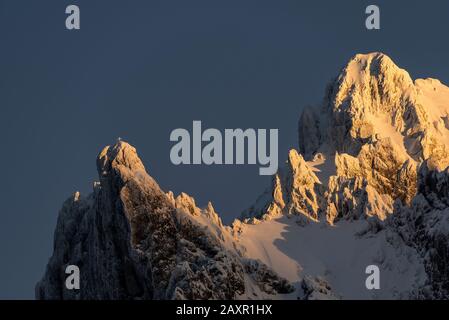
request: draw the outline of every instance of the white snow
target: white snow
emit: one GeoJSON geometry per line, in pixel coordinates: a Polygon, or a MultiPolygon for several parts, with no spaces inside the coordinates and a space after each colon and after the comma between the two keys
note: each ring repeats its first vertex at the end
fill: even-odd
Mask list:
{"type": "Polygon", "coordinates": [[[442,84],[439,80],[429,78],[427,79],[418,79],[414,82],[417,88],[417,102],[424,107],[427,112],[430,124],[431,122],[438,133],[438,139],[446,145],[449,149],[449,87],[442,84]]]}
{"type": "Polygon", "coordinates": [[[259,259],[285,278],[298,286],[303,276],[321,276],[329,282],[334,293],[345,299],[381,299],[406,298],[409,291],[425,280],[425,272],[416,252],[412,249],[402,244],[400,239],[394,238],[395,248],[387,241],[390,234],[384,230],[373,236],[360,237],[355,234],[367,227],[367,221],[341,222],[333,226],[323,223],[316,223],[312,222],[304,227],[297,225],[295,217],[282,216],[272,220],[256,225],[246,225],[244,231],[239,239],[239,243],[246,248],[245,256],[255,259],[259,259]],[[367,266],[373,264],[379,266],[381,274],[381,290],[366,290],[365,281],[368,276],[365,272],[367,266]]]}

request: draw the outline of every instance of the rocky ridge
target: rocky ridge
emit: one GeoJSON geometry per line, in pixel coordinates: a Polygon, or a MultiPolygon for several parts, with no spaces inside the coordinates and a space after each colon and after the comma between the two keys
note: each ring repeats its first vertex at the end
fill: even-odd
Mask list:
{"type": "Polygon", "coordinates": [[[97,158],[97,166],[101,182],[94,184],[94,192],[84,199],[77,193],[65,202],[60,212],[55,233],[54,253],[47,267],[45,277],[36,285],[36,298],[41,299],[236,299],[240,297],[263,298],[278,294],[288,294],[294,290],[290,284],[260,262],[242,258],[232,244],[231,228],[224,226],[211,205],[204,209],[197,208],[193,199],[186,194],[182,194],[175,198],[170,191],[167,195],[147,173],[134,148],[122,140],[115,145],[104,149],[97,158]],[[66,265],[76,265],[82,270],[81,275],[82,290],[66,290],[64,286],[66,265]]]}

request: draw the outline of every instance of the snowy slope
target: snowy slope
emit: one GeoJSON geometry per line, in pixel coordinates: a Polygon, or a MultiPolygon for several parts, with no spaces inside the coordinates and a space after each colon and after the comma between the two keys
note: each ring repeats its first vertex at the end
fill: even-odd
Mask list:
{"type": "Polygon", "coordinates": [[[238,241],[247,249],[246,255],[254,259],[259,259],[283,277],[299,286],[304,276],[319,276],[325,279],[331,286],[333,293],[344,299],[383,299],[408,298],[408,293],[424,284],[426,277],[423,262],[416,250],[404,245],[399,237],[384,230],[375,235],[362,236],[356,235],[367,228],[368,221],[342,222],[334,226],[330,226],[324,223],[313,223],[305,227],[297,225],[294,217],[287,217],[283,216],[257,225],[248,225],[238,241]],[[381,290],[367,290],[365,286],[367,276],[365,272],[366,266],[375,264],[381,268],[381,290]]]}

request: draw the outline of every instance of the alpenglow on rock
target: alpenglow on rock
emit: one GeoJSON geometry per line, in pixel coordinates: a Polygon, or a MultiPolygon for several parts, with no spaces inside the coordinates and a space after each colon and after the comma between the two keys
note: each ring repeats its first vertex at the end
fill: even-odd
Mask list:
{"type": "Polygon", "coordinates": [[[49,263],[44,278],[36,285],[36,297],[40,299],[215,299],[264,298],[293,291],[293,286],[259,262],[241,257],[232,245],[231,229],[223,226],[211,204],[203,210],[196,207],[194,200],[184,193],[175,199],[172,193],[165,194],[158,185],[147,173],[134,148],[121,140],[115,145],[104,149],[96,160],[100,181],[94,185],[94,192],[84,199],[77,193],[65,202],[60,212],[55,234],[54,253],[49,263]],[[65,288],[65,269],[66,265],[77,265],[81,272],[81,289],[72,291],[65,288]]]}
{"type": "Polygon", "coordinates": [[[328,86],[323,103],[315,108],[306,108],[299,119],[299,151],[301,160],[298,165],[292,167],[291,155],[298,152],[292,149],[285,169],[280,170],[273,183],[273,188],[268,191],[268,202],[259,202],[257,207],[245,212],[244,217],[254,216],[259,217],[277,215],[279,204],[299,195],[301,204],[285,207],[289,213],[296,211],[313,219],[325,219],[332,224],[340,218],[357,219],[363,216],[377,216],[382,220],[392,213],[394,201],[398,200],[409,205],[417,192],[417,169],[426,160],[433,168],[441,170],[449,166],[449,89],[437,80],[431,79],[413,81],[407,72],[397,67],[390,58],[381,53],[364,54],[359,54],[352,58],[336,79],[328,86]],[[297,177],[296,171],[301,171],[302,178],[297,177]]]}
{"type": "Polygon", "coordinates": [[[211,202],[204,208],[198,207],[192,197],[185,193],[176,196],[171,192],[165,193],[149,175],[133,147],[122,141],[103,150],[98,156],[97,165],[100,182],[95,182],[93,194],[83,197],[78,193],[66,200],[60,212],[54,238],[54,251],[43,278],[36,286],[36,297],[40,299],[368,299],[449,299],[449,168],[449,88],[434,79],[414,80],[383,53],[356,54],[329,85],[321,105],[303,110],[298,127],[299,147],[289,151],[285,164],[273,177],[272,185],[230,226],[225,226],[211,202]],[[81,274],[81,290],[66,290],[65,285],[65,267],[72,264],[79,266],[81,274]],[[369,290],[365,287],[366,269],[370,265],[377,265],[381,271],[380,290],[369,290]]]}
{"type": "MultiPolygon", "coordinates": [[[[272,186],[242,216],[246,224],[247,233],[254,239],[261,233],[270,233],[273,238],[284,238],[285,245],[278,245],[267,257],[253,249],[252,256],[268,263],[281,251],[294,260],[290,268],[300,268],[299,275],[293,274],[279,264],[271,266],[290,281],[305,284],[310,274],[326,280],[332,288],[331,295],[346,298],[409,298],[436,299],[449,298],[449,204],[447,197],[449,134],[449,89],[436,79],[412,80],[408,73],[395,65],[390,58],[381,53],[357,54],[351,59],[336,79],[329,84],[322,104],[314,108],[305,108],[299,120],[299,150],[291,150],[285,166],[274,176],[272,186]],[[364,268],[369,264],[379,265],[383,276],[382,290],[369,293],[363,285],[364,268]],[[296,233],[284,231],[298,229],[294,224],[302,226],[296,233]],[[343,256],[352,263],[343,262],[343,256]]],[[[242,232],[245,245],[252,246],[252,241],[242,232]]],[[[263,238],[258,238],[265,250],[268,245],[263,238]]]]}

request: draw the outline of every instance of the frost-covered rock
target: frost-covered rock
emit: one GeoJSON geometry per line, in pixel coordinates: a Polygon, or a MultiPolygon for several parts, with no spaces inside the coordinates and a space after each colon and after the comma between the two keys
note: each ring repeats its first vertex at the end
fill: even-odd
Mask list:
{"type": "Polygon", "coordinates": [[[289,214],[301,215],[313,220],[318,220],[318,206],[317,189],[320,183],[312,168],[296,150],[290,150],[288,160],[283,168],[274,176],[272,189],[270,189],[257,200],[256,204],[244,212],[242,216],[244,218],[256,217],[265,220],[269,220],[285,212],[289,214]]]}
{"type": "Polygon", "coordinates": [[[449,89],[437,80],[431,79],[413,81],[406,71],[396,66],[390,58],[381,53],[357,54],[353,57],[335,80],[329,84],[321,107],[305,108],[299,120],[299,153],[291,149],[286,166],[280,169],[273,182],[273,186],[250,208],[244,212],[243,218],[277,216],[283,213],[296,213],[315,220],[325,218],[331,223],[338,217],[359,218],[361,212],[366,216],[375,215],[384,220],[392,211],[392,203],[398,199],[409,205],[417,192],[417,172],[421,162],[426,161],[435,168],[444,169],[449,163],[449,89]]]}
{"type": "Polygon", "coordinates": [[[171,192],[165,193],[147,173],[134,148],[122,141],[102,151],[96,160],[100,181],[95,183],[93,193],[84,198],[77,192],[63,204],[59,214],[54,243],[54,251],[43,278],[36,286],[36,297],[42,299],[338,299],[352,298],[385,299],[449,299],[449,168],[449,88],[434,79],[412,80],[409,74],[395,65],[389,57],[379,52],[354,56],[335,80],[328,85],[322,106],[305,108],[298,122],[299,150],[290,150],[286,161],[273,178],[271,186],[230,226],[225,226],[211,202],[204,208],[197,207],[194,198],[185,193],[176,196],[171,192]],[[65,267],[71,264],[80,266],[82,290],[65,290],[65,267]],[[375,264],[381,270],[381,289],[370,291],[365,288],[366,266],[375,264]]]}
{"type": "MultiPolygon", "coordinates": [[[[251,224],[255,221],[275,224],[282,220],[282,216],[297,216],[299,225],[310,229],[309,223],[319,223],[328,228],[337,227],[344,222],[365,221],[365,232],[352,232],[355,246],[367,237],[381,237],[379,259],[384,267],[392,273],[392,292],[379,295],[388,298],[449,298],[448,273],[449,243],[447,217],[449,210],[449,170],[445,169],[449,164],[449,88],[434,79],[420,79],[413,81],[406,71],[396,66],[390,58],[381,53],[357,54],[352,58],[334,81],[329,84],[321,106],[305,108],[299,120],[299,152],[291,149],[286,163],[273,180],[272,186],[253,205],[243,213],[244,222],[251,224]],[[397,279],[408,272],[414,274],[400,283],[397,279]],[[277,222],[263,222],[273,219],[277,222]]],[[[302,271],[299,278],[300,287],[312,292],[326,291],[312,289],[319,281],[302,271]]],[[[271,229],[267,227],[241,227],[243,240],[246,233],[255,236],[255,229],[271,229]]],[[[276,249],[268,254],[267,263],[278,254],[276,249]]],[[[274,237],[288,237],[289,232],[273,233],[274,237]]],[[[297,261],[300,269],[306,259],[297,261]]],[[[291,250],[287,255],[291,257],[297,255],[291,250]]],[[[311,236],[312,241],[322,241],[311,236]]],[[[369,250],[360,245],[359,250],[369,250]]],[[[339,269],[338,264],[329,269],[339,269]]]]}
{"type": "Polygon", "coordinates": [[[172,193],[165,194],[147,173],[134,148],[121,140],[115,146],[105,148],[98,157],[97,164],[100,182],[95,184],[94,192],[84,199],[77,193],[65,202],[60,212],[54,238],[54,252],[49,262],[44,277],[36,286],[36,298],[41,299],[234,299],[245,295],[252,285],[257,285],[261,288],[259,298],[285,291],[288,283],[259,262],[248,272],[249,260],[240,256],[233,246],[230,228],[224,226],[210,203],[205,209],[198,208],[193,198],[184,193],[175,198],[172,193]],[[81,274],[81,290],[66,290],[65,285],[65,269],[67,265],[78,265],[81,274]]]}
{"type": "Polygon", "coordinates": [[[418,194],[414,199],[410,207],[399,205],[395,207],[395,212],[387,222],[390,228],[397,231],[407,244],[419,251],[423,258],[428,278],[426,285],[419,289],[416,294],[418,298],[445,299],[449,298],[449,204],[448,200],[449,174],[449,168],[443,171],[435,170],[431,170],[426,161],[421,167],[419,174],[419,181],[418,194]]]}
{"type": "Polygon", "coordinates": [[[301,290],[299,298],[302,300],[337,300],[340,298],[334,294],[328,282],[324,279],[320,277],[315,277],[305,276],[301,283],[301,290]]]}

